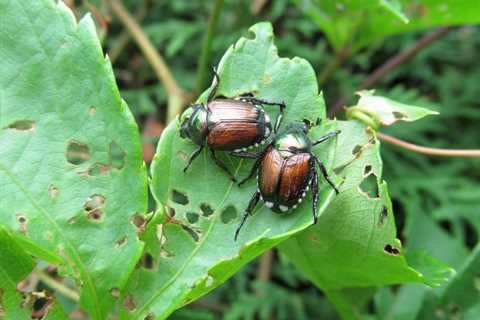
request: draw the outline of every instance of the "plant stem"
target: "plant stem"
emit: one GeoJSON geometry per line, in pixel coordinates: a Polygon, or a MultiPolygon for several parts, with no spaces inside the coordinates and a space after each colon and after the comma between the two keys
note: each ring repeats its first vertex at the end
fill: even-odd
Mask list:
{"type": "MultiPolygon", "coordinates": [[[[265,283],[269,282],[271,274],[271,268],[274,255],[272,248],[264,253],[263,254],[260,259],[258,268],[257,273],[257,280],[260,282],[265,283]]],[[[264,294],[263,290],[257,290],[256,295],[260,296],[264,294]]]]}
{"type": "Polygon", "coordinates": [[[45,272],[40,270],[36,270],[35,272],[39,280],[40,280],[45,284],[52,289],[53,289],[68,298],[76,302],[78,302],[80,298],[78,293],[74,290],[61,283],[57,281],[51,277],[46,273],[45,272]]]}
{"type": "Polygon", "coordinates": [[[220,14],[224,4],[224,0],[216,0],[210,17],[208,22],[207,31],[203,41],[202,50],[199,58],[197,70],[197,79],[196,90],[198,93],[204,90],[206,84],[208,64],[210,59],[211,52],[212,42],[217,26],[220,14]]]}
{"type": "Polygon", "coordinates": [[[151,42],[138,24],[121,3],[119,0],[109,0],[112,10],[124,25],[143,53],[145,57],[152,67],[159,80],[164,86],[168,95],[173,96],[183,101],[184,90],[177,83],[161,55],[157,51],[151,42]]]}
{"type": "Polygon", "coordinates": [[[379,139],[388,143],[399,146],[403,148],[417,153],[429,155],[433,156],[448,157],[480,157],[480,150],[476,149],[444,149],[427,147],[416,145],[382,133],[376,132],[379,139]]]}
{"type": "MultiPolygon", "coordinates": [[[[132,37],[128,31],[122,31],[116,43],[110,50],[108,53],[111,63],[114,64],[117,59],[130,41],[132,37]]],[[[148,5],[150,1],[149,0],[145,0],[135,14],[135,20],[140,22],[146,17],[148,5]]]]}
{"type": "MultiPolygon", "coordinates": [[[[366,78],[359,86],[358,90],[366,89],[371,87],[375,84],[382,78],[403,63],[415,56],[419,51],[448,33],[452,29],[447,27],[444,27],[437,29],[433,32],[425,35],[416,41],[413,45],[389,59],[366,78]]],[[[334,117],[344,106],[347,100],[346,96],[343,96],[335,103],[333,108],[329,112],[329,117],[334,117]]]]}
{"type": "Polygon", "coordinates": [[[331,77],[335,71],[339,68],[348,57],[349,55],[349,50],[348,48],[344,48],[335,53],[334,59],[331,60],[326,66],[318,77],[318,84],[321,90],[325,84],[331,77]]]}
{"type": "Polygon", "coordinates": [[[252,15],[258,15],[262,9],[266,4],[268,0],[253,0],[250,7],[250,12],[251,10],[252,15]]]}

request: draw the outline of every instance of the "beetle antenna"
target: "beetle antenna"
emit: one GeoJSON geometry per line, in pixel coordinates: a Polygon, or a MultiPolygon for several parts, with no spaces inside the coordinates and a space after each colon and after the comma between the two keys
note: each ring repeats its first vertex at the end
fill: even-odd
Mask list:
{"type": "Polygon", "coordinates": [[[330,132],[321,137],[317,140],[312,143],[313,147],[314,146],[327,140],[332,137],[336,136],[341,133],[341,130],[337,130],[330,132]]]}
{"type": "Polygon", "coordinates": [[[212,82],[212,88],[208,96],[208,97],[207,101],[209,102],[215,98],[216,94],[220,81],[220,80],[219,76],[215,67],[212,67],[213,72],[214,74],[214,78],[212,82]]]}

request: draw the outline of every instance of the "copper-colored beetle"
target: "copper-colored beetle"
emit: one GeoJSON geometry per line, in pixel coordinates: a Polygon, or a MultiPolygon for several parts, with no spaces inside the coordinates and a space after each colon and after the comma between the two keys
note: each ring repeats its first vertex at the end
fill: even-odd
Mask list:
{"type": "MultiPolygon", "coordinates": [[[[258,154],[243,152],[238,156],[257,159],[249,175],[238,184],[241,185],[257,173],[257,189],[250,201],[235,234],[235,241],[242,227],[260,199],[264,201],[266,206],[277,213],[285,213],[296,208],[302,201],[311,186],[312,191],[313,223],[317,223],[318,183],[318,175],[316,167],[318,165],[322,174],[327,182],[338,195],[338,190],[329,178],[325,165],[311,152],[312,147],[326,140],[339,134],[339,130],[333,131],[312,142],[307,135],[311,126],[308,120],[302,122],[295,122],[290,124],[282,134],[278,135],[264,151],[258,154]]],[[[279,129],[276,125],[274,133],[279,129]]]]}
{"type": "Polygon", "coordinates": [[[207,103],[195,103],[182,115],[180,132],[181,138],[188,138],[199,146],[191,155],[185,168],[184,172],[188,169],[192,162],[206,146],[210,150],[211,156],[215,163],[227,173],[234,182],[234,177],[223,162],[216,157],[215,151],[231,151],[233,155],[240,152],[245,152],[247,148],[262,145],[272,132],[272,127],[270,120],[262,105],[275,105],[280,107],[280,113],[275,122],[279,123],[285,106],[284,102],[276,103],[256,98],[249,94],[234,98],[216,98],[216,92],[219,85],[219,75],[214,71],[214,85],[208,97],[207,103]]]}

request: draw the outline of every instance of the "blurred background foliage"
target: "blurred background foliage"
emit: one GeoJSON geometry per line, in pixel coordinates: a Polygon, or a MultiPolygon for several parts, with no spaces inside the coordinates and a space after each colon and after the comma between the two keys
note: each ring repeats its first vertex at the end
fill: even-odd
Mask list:
{"type": "MultiPolygon", "coordinates": [[[[349,106],[357,100],[352,94],[370,74],[391,57],[414,45],[418,39],[441,25],[455,25],[432,43],[388,73],[375,86],[378,93],[396,100],[440,111],[440,115],[412,123],[404,123],[381,131],[420,145],[443,148],[479,148],[480,92],[480,28],[472,24],[480,19],[480,6],[477,1],[365,1],[304,1],[300,0],[250,1],[200,1],[124,0],[123,4],[140,25],[154,46],[162,55],[178,84],[194,98],[209,85],[209,69],[206,81],[198,75],[198,66],[209,18],[215,5],[222,4],[207,66],[216,65],[223,52],[255,22],[267,20],[273,23],[280,56],[299,56],[308,60],[316,71],[330,111],[342,100],[349,106]],[[411,24],[403,24],[408,17],[411,24]]],[[[393,286],[371,290],[364,301],[356,301],[359,317],[371,319],[480,319],[480,259],[477,246],[480,227],[480,163],[478,158],[438,158],[417,154],[383,142],[384,178],[389,183],[399,235],[407,252],[423,250],[456,269],[458,273],[451,283],[433,289],[420,285],[393,286]]],[[[270,252],[245,268],[217,290],[175,313],[171,319],[334,319],[339,316],[325,296],[277,252],[270,252]]],[[[149,163],[167,118],[167,95],[148,62],[122,24],[111,11],[107,1],[74,1],[68,2],[79,19],[88,11],[93,13],[105,50],[110,57],[123,96],[133,112],[142,132],[145,162],[149,163]]],[[[341,109],[335,116],[344,119],[341,109]]]]}

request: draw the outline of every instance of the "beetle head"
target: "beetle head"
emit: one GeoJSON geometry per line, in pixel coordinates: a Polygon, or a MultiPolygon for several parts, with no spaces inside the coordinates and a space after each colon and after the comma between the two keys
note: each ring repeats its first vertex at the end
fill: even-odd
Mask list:
{"type": "Polygon", "coordinates": [[[180,118],[180,136],[183,138],[187,138],[198,144],[203,144],[203,139],[205,138],[207,127],[207,112],[203,104],[199,103],[194,104],[184,112],[180,118]]]}

